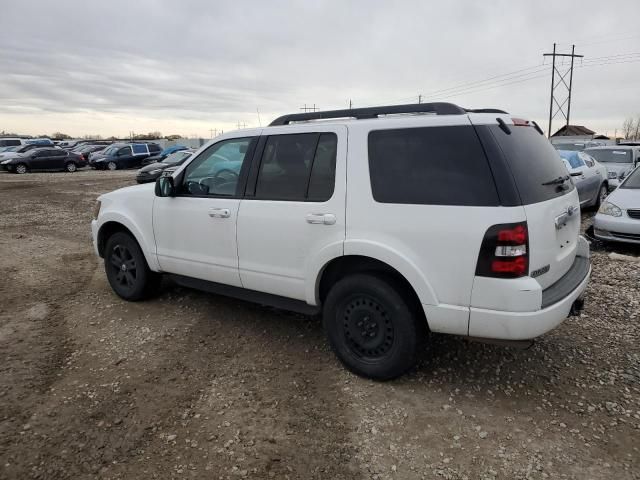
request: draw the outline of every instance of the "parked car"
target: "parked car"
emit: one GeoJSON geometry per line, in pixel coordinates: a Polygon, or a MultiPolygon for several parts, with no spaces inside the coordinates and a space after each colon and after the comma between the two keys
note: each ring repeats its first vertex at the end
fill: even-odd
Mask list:
{"type": "Polygon", "coordinates": [[[89,159],[90,166],[97,169],[107,169],[111,170],[131,168],[140,168],[144,160],[152,155],[161,151],[159,145],[152,143],[117,143],[110,146],[101,152],[92,154],[89,159]]]}
{"type": "Polygon", "coordinates": [[[160,162],[166,158],[173,153],[179,151],[188,150],[188,147],[181,145],[175,145],[167,147],[158,154],[150,157],[145,160],[143,164],[150,164],[160,162]]]}
{"type": "Polygon", "coordinates": [[[161,161],[146,165],[139,170],[136,176],[136,181],[139,183],[146,183],[155,181],[162,173],[166,169],[169,167],[176,167],[182,164],[193,155],[194,150],[179,150],[169,155],[161,161]]]}
{"type": "Polygon", "coordinates": [[[552,144],[554,148],[558,150],[573,151],[582,151],[588,148],[605,145],[603,142],[593,141],[557,141],[552,139],[552,144]]]}
{"type": "Polygon", "coordinates": [[[17,146],[29,144],[35,144],[45,146],[54,146],[53,141],[47,138],[40,138],[34,139],[30,138],[26,139],[22,138],[11,138],[5,137],[0,139],[0,147],[11,146],[17,146]]]}
{"type": "Polygon", "coordinates": [[[594,234],[596,238],[606,241],[626,242],[640,244],[640,166],[634,169],[622,182],[619,187],[608,196],[605,202],[603,202],[594,219],[594,234]]]}
{"type": "Polygon", "coordinates": [[[11,149],[4,152],[0,152],[0,163],[10,159],[18,156],[32,150],[40,148],[51,148],[37,144],[25,144],[23,145],[11,147],[6,148],[11,149]]]}
{"type": "Polygon", "coordinates": [[[156,290],[162,273],[182,285],[308,313],[321,312],[330,345],[346,367],[360,375],[383,380],[399,376],[414,364],[428,331],[513,342],[532,339],[558,326],[569,313],[579,311],[591,271],[588,244],[580,234],[579,195],[558,155],[536,124],[493,109],[475,113],[446,102],[295,114],[277,118],[268,128],[239,130],[217,137],[170,175],[162,175],[154,185],[136,185],[99,196],[91,231],[97,254],[103,258],[107,278],[116,295],[135,302],[156,290]],[[240,169],[216,169],[219,163],[241,163],[240,169]]]}
{"type": "Polygon", "coordinates": [[[602,202],[607,196],[609,191],[608,187],[607,170],[592,157],[586,153],[578,151],[558,150],[559,155],[563,160],[577,188],[580,200],[581,207],[599,207],[602,202]]]}
{"type": "Polygon", "coordinates": [[[11,172],[22,174],[32,171],[44,170],[51,171],[61,171],[74,172],[79,168],[87,165],[86,161],[79,155],[64,150],[59,148],[54,147],[52,148],[36,148],[6,161],[2,163],[3,168],[11,172]]]}
{"type": "Polygon", "coordinates": [[[83,144],[70,150],[72,152],[80,155],[84,157],[88,161],[91,154],[101,152],[106,149],[109,145],[103,145],[83,144]]]}
{"type": "Polygon", "coordinates": [[[609,186],[610,190],[614,190],[625,177],[640,161],[640,148],[635,146],[628,146],[618,145],[616,146],[605,146],[586,149],[584,152],[590,155],[605,166],[607,170],[609,186]]]}

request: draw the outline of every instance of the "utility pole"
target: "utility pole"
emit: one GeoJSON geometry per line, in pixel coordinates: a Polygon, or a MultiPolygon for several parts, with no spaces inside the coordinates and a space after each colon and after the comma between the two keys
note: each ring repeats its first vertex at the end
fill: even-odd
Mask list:
{"type": "Polygon", "coordinates": [[[247,126],[247,125],[243,120],[242,122],[238,121],[237,126],[238,129],[246,128],[247,126]]]}
{"type": "Polygon", "coordinates": [[[418,104],[421,104],[422,102],[422,94],[419,94],[418,97],[418,104]]]}
{"type": "Polygon", "coordinates": [[[302,107],[299,109],[305,112],[312,111],[314,112],[318,110],[318,109],[314,103],[312,107],[310,106],[308,107],[306,103],[305,103],[303,107],[302,107]]]}
{"type": "Polygon", "coordinates": [[[572,81],[574,66],[574,58],[583,58],[584,56],[575,54],[575,45],[572,45],[571,54],[557,53],[556,44],[554,42],[553,52],[543,54],[543,57],[552,57],[552,71],[550,95],[549,120],[548,127],[548,137],[550,137],[552,132],[552,121],[559,113],[565,118],[565,125],[569,126],[571,109],[572,81]],[[556,61],[556,57],[571,57],[570,67],[565,70],[560,70],[556,61]],[[565,86],[561,90],[566,92],[566,97],[560,103],[560,99],[556,92],[562,83],[565,86]],[[569,83],[564,79],[569,75],[569,83]],[[556,84],[556,74],[559,79],[556,84]],[[557,108],[554,113],[554,103],[557,108]]]}
{"type": "Polygon", "coordinates": [[[213,129],[209,129],[210,133],[210,138],[215,138],[213,137],[217,136],[217,128],[211,128],[213,129]]]}
{"type": "Polygon", "coordinates": [[[349,108],[351,111],[352,107],[352,101],[350,98],[349,103],[349,108]]]}

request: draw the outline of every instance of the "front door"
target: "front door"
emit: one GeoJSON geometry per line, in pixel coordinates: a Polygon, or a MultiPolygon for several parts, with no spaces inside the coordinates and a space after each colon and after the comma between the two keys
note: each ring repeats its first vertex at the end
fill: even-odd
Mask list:
{"type": "Polygon", "coordinates": [[[238,259],[236,239],[236,223],[240,199],[252,154],[258,137],[243,137],[220,140],[202,152],[187,165],[183,173],[176,176],[178,193],[176,197],[155,197],[153,209],[153,225],[158,261],[163,271],[234,286],[241,286],[238,270],[238,259]]]}
{"type": "Polygon", "coordinates": [[[301,300],[311,300],[305,281],[321,258],[329,259],[342,254],[345,235],[345,214],[347,131],[344,126],[301,126],[269,129],[270,135],[260,143],[263,147],[260,161],[254,163],[244,198],[241,203],[238,218],[238,248],[240,277],[245,288],[301,300]]]}

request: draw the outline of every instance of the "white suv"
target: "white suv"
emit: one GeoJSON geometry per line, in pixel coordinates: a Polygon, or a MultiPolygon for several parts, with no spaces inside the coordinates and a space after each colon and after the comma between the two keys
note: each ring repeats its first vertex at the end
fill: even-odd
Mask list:
{"type": "Polygon", "coordinates": [[[108,280],[116,294],[127,300],[138,300],[155,291],[162,273],[180,284],[310,314],[321,312],[331,346],[344,365],[358,374],[379,379],[395,378],[412,366],[428,331],[507,341],[531,339],[556,327],[579,306],[591,272],[588,243],[579,235],[580,211],[578,195],[559,156],[534,122],[515,118],[499,110],[466,110],[452,104],[436,103],[289,115],[276,120],[267,128],[230,132],[205,145],[186,163],[153,184],[128,187],[100,196],[91,229],[97,254],[103,257],[108,280]]]}

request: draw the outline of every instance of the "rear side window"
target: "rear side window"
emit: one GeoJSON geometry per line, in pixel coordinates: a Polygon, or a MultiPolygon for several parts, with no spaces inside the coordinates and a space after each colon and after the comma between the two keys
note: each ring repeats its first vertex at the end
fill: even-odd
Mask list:
{"type": "Polygon", "coordinates": [[[572,182],[568,180],[561,184],[551,182],[567,175],[566,169],[558,153],[546,138],[534,128],[529,126],[510,126],[510,135],[500,129],[499,125],[491,125],[487,127],[492,133],[502,152],[514,178],[517,189],[523,204],[531,204],[546,201],[566,194],[574,189],[572,182]]]}
{"type": "Polygon", "coordinates": [[[386,203],[472,206],[499,206],[499,199],[489,165],[480,142],[472,126],[445,126],[371,131],[368,140],[370,177],[373,196],[377,202],[386,203]]]}
{"type": "Polygon", "coordinates": [[[334,188],[337,139],[336,135],[332,133],[306,133],[302,134],[279,135],[269,136],[266,142],[258,175],[255,194],[256,198],[266,200],[313,201],[326,201],[332,196],[334,188]]]}
{"type": "Polygon", "coordinates": [[[0,138],[0,146],[16,146],[21,145],[21,144],[20,140],[1,140],[0,138]]]}
{"type": "Polygon", "coordinates": [[[148,145],[142,144],[133,144],[132,146],[134,155],[139,154],[146,154],[148,153],[147,146],[148,145]]]}

